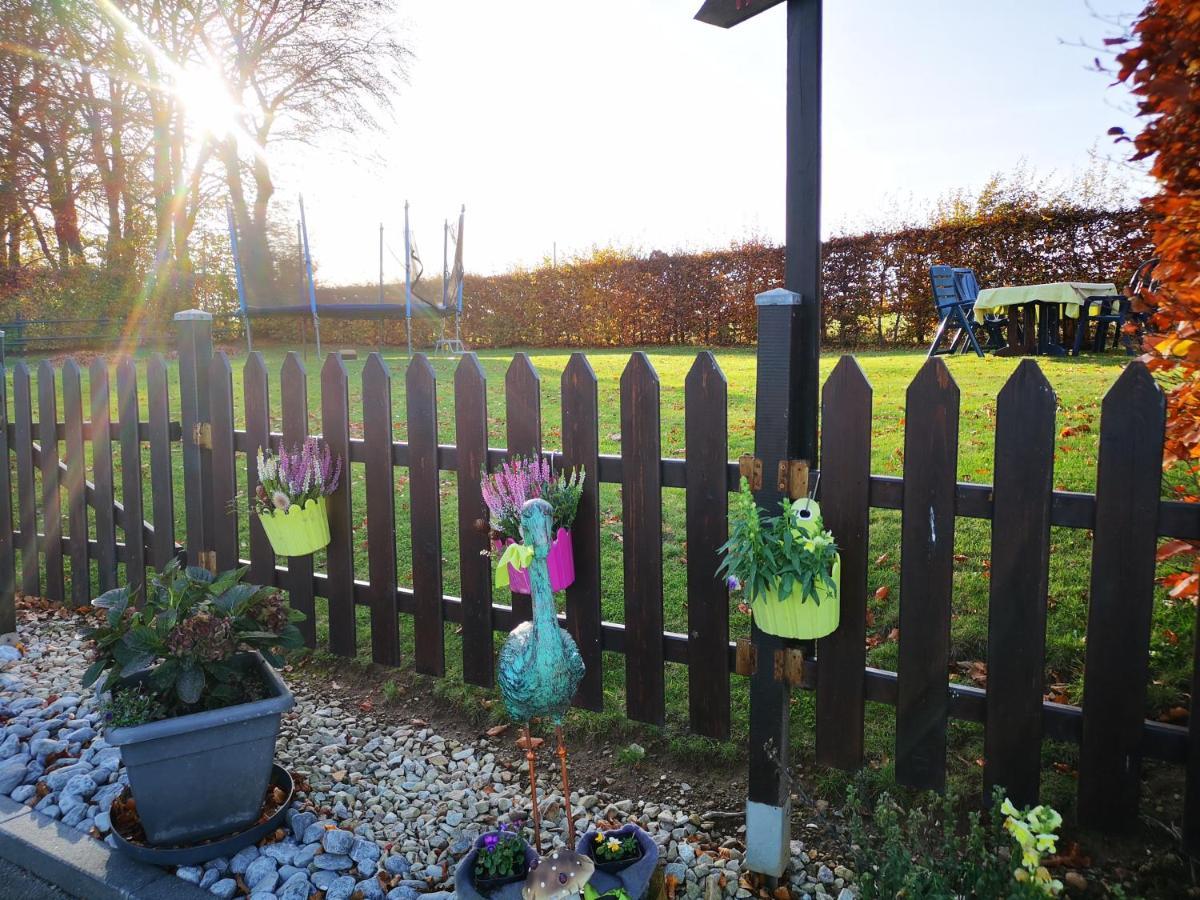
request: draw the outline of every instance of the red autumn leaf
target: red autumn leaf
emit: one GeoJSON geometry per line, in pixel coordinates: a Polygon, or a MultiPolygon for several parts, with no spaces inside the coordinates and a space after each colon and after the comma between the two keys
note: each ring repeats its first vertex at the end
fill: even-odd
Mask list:
{"type": "Polygon", "coordinates": [[[876,601],[884,601],[890,596],[890,586],[884,585],[876,589],[874,596],[876,601]]]}

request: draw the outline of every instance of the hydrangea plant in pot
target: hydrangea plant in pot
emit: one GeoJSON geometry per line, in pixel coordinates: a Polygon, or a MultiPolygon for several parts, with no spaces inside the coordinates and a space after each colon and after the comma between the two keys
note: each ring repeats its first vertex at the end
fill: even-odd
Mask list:
{"type": "Polygon", "coordinates": [[[743,590],[749,600],[754,620],[764,632],[788,638],[808,639],[826,636],[837,628],[840,616],[840,557],[832,534],[824,529],[819,504],[806,498],[795,501],[781,500],[781,515],[765,518],[743,478],[742,488],[734,501],[730,516],[731,530],[729,540],[721,549],[723,559],[718,572],[727,576],[731,588],[743,590]]]}
{"type": "Polygon", "coordinates": [[[84,633],[94,644],[94,661],[83,676],[84,687],[100,684],[107,742],[120,748],[141,822],[151,845],[181,845],[237,831],[257,820],[270,779],[281,714],[294,705],[293,696],[273,668],[284,664],[277,651],[303,645],[296,623],[304,615],[289,608],[279,591],[244,583],[245,568],[214,576],[205,569],[183,567],[175,560],[150,580],[142,597],[124,586],[98,596],[92,604],[106,611],[102,623],[84,633]]]}
{"type": "Polygon", "coordinates": [[[574,582],[575,574],[570,530],[578,510],[585,474],[582,468],[555,474],[548,460],[517,455],[502,463],[494,473],[481,473],[481,492],[488,508],[493,548],[498,553],[496,587],[510,587],[514,593],[529,594],[531,589],[528,569],[534,551],[523,544],[520,529],[521,509],[526,501],[536,498],[545,499],[552,507],[554,536],[547,561],[552,591],[564,590],[574,582]]]}
{"type": "Polygon", "coordinates": [[[290,451],[284,449],[277,455],[271,451],[260,448],[256,458],[258,482],[252,505],[276,554],[291,557],[310,555],[327,546],[331,539],[325,498],[336,489],[341,474],[342,462],[340,457],[334,458],[328,446],[310,436],[298,447],[290,451]]]}

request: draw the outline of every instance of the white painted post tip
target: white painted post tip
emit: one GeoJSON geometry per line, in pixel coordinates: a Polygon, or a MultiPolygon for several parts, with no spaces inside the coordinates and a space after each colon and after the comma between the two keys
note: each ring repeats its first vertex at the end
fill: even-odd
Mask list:
{"type": "Polygon", "coordinates": [[[173,321],[190,321],[194,320],[207,321],[211,321],[213,317],[211,313],[197,309],[190,309],[176,312],[173,317],[173,321]]]}
{"type": "Polygon", "coordinates": [[[745,867],[751,871],[777,878],[783,875],[790,862],[791,820],[791,807],[790,799],[782,806],[750,801],[746,805],[746,842],[745,867]]]}
{"type": "Polygon", "coordinates": [[[799,305],[803,300],[799,293],[782,288],[777,288],[757,294],[755,300],[757,306],[778,306],[799,305]]]}

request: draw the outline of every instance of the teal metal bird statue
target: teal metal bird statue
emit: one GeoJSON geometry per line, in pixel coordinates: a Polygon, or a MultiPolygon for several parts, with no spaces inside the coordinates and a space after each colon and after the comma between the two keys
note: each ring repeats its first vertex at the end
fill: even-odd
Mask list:
{"type": "Polygon", "coordinates": [[[525,723],[525,737],[522,743],[529,764],[535,847],[540,847],[540,816],[537,802],[534,742],[530,725],[532,718],[548,719],[556,725],[557,749],[561,770],[564,804],[568,814],[568,847],[575,847],[574,819],[571,810],[566,748],[563,736],[563,721],[585,672],[585,664],[574,640],[566,630],[559,627],[546,561],[552,540],[552,507],[543,499],[532,499],[525,502],[521,511],[521,531],[524,544],[532,549],[534,555],[529,567],[534,619],[520,624],[510,632],[499,654],[499,685],[507,712],[513,721],[525,723]]]}

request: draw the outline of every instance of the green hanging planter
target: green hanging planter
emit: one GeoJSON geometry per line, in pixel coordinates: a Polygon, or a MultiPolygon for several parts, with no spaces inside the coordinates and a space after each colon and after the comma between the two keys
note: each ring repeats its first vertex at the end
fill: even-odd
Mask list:
{"type": "Polygon", "coordinates": [[[327,546],[331,540],[326,502],[325,497],[307,500],[302,507],[297,504],[284,511],[276,510],[268,514],[260,514],[259,519],[276,555],[294,557],[309,555],[327,546]]]}
{"type": "MultiPolygon", "coordinates": [[[[831,588],[822,581],[816,585],[817,602],[811,596],[804,597],[801,586],[797,583],[786,598],[780,599],[777,588],[751,598],[751,607],[754,620],[763,632],[785,638],[810,639],[824,637],[836,630],[840,620],[840,554],[836,554],[830,575],[836,587],[831,588]]],[[[802,499],[792,504],[799,526],[810,533],[815,532],[821,519],[819,504],[814,501],[802,499]]]]}
{"type": "Polygon", "coordinates": [[[832,591],[826,584],[818,584],[816,589],[820,602],[816,603],[812,598],[802,599],[802,588],[798,585],[794,586],[789,596],[781,601],[776,589],[751,598],[751,607],[754,620],[763,632],[785,638],[810,639],[823,637],[833,632],[838,626],[840,618],[840,554],[835,560],[832,570],[832,578],[838,587],[832,591]]]}

